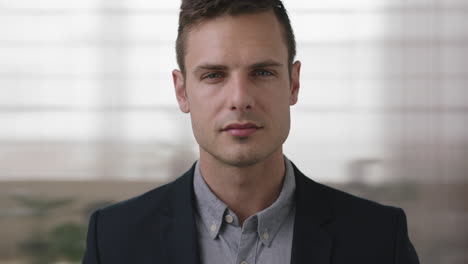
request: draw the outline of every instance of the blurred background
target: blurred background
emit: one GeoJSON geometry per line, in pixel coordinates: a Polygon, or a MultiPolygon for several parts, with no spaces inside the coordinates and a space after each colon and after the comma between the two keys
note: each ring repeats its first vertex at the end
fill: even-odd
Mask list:
{"type": "MultiPolygon", "coordinates": [[[[197,146],[192,134],[189,116],[179,112],[173,91],[170,71],[176,67],[174,45],[176,36],[179,1],[121,0],[0,0],[0,264],[33,263],[78,263],[82,255],[89,214],[97,208],[138,194],[172,180],[186,170],[197,159],[197,146]]],[[[423,264],[468,264],[468,0],[284,0],[289,11],[298,42],[298,57],[302,62],[302,84],[298,104],[292,108],[292,129],[284,150],[286,155],[312,179],[382,203],[402,207],[407,212],[410,235],[423,264]]]]}

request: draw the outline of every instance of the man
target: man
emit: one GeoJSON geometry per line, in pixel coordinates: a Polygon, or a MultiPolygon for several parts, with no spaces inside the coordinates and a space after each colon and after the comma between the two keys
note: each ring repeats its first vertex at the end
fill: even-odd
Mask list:
{"type": "Polygon", "coordinates": [[[282,146],[288,135],[290,127],[290,107],[298,101],[301,62],[295,61],[295,40],[286,11],[280,0],[182,0],[177,45],[177,57],[180,69],[172,71],[177,101],[182,112],[190,113],[194,135],[199,145],[200,158],[189,171],[175,181],[137,197],[97,211],[91,217],[88,234],[87,250],[84,259],[85,264],[154,263],[233,263],[240,264],[331,263],[388,264],[418,263],[417,255],[408,237],[405,215],[401,209],[380,205],[330,188],[308,179],[283,155],[282,146]]]}

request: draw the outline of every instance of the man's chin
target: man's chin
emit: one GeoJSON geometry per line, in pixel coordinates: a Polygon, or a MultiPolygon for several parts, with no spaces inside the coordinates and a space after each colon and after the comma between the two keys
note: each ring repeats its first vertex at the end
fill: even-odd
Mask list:
{"type": "Polygon", "coordinates": [[[218,150],[218,151],[213,150],[209,151],[211,149],[201,147],[200,150],[206,154],[209,159],[213,159],[225,166],[231,167],[244,168],[248,167],[253,166],[269,159],[270,156],[278,150],[277,149],[270,151],[258,151],[260,146],[254,147],[253,146],[247,147],[246,146],[239,148],[235,146],[227,147],[226,146],[226,150],[222,151],[218,150]]]}
{"type": "Polygon", "coordinates": [[[228,155],[222,155],[216,156],[214,157],[220,161],[220,162],[229,166],[235,167],[242,168],[248,167],[257,164],[266,158],[261,155],[251,153],[247,154],[237,153],[228,155]]]}
{"type": "Polygon", "coordinates": [[[243,168],[252,166],[258,163],[260,161],[256,159],[237,159],[235,160],[230,160],[226,162],[229,165],[233,167],[243,168]]]}

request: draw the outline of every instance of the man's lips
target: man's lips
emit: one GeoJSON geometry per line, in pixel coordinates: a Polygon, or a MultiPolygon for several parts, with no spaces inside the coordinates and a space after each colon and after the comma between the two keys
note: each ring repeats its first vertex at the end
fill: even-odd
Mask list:
{"type": "Polygon", "coordinates": [[[261,129],[261,127],[253,123],[235,123],[227,125],[224,129],[221,130],[228,133],[233,136],[242,137],[246,137],[251,135],[257,131],[259,129],[261,129]]]}

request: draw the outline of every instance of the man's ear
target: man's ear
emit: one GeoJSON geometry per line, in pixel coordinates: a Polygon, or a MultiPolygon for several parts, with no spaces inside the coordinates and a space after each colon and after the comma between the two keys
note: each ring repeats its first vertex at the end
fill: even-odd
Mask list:
{"type": "Polygon", "coordinates": [[[177,70],[173,70],[172,73],[173,80],[176,96],[176,98],[178,102],[180,110],[185,113],[189,113],[190,112],[188,100],[186,91],[185,87],[185,83],[184,76],[181,71],[177,70]]]}
{"type": "Polygon", "coordinates": [[[296,104],[298,100],[298,96],[300,85],[300,75],[301,63],[300,61],[296,61],[292,66],[291,72],[290,95],[290,105],[292,105],[296,104]]]}

